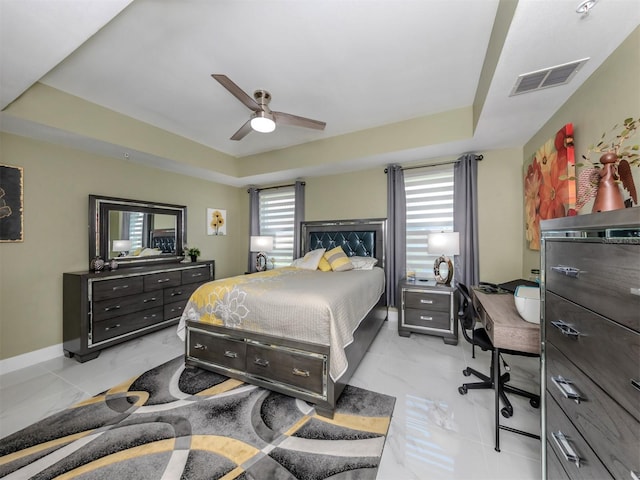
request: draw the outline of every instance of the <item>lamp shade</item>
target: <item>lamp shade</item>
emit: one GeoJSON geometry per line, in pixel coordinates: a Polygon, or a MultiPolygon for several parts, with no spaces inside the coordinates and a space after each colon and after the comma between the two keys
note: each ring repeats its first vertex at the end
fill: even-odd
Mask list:
{"type": "Polygon", "coordinates": [[[250,252],[267,252],[273,250],[274,240],[272,236],[250,236],[250,252]]]}
{"type": "Polygon", "coordinates": [[[117,252],[129,251],[131,248],[132,244],[130,240],[113,240],[112,249],[112,251],[117,252]]]}
{"type": "Polygon", "coordinates": [[[262,133],[269,133],[275,131],[276,125],[272,114],[262,111],[260,111],[255,113],[250,122],[251,126],[253,130],[262,133]]]}
{"type": "Polygon", "coordinates": [[[444,255],[459,255],[460,251],[459,242],[459,232],[441,232],[437,233],[432,233],[427,235],[427,251],[429,254],[444,255]]]}

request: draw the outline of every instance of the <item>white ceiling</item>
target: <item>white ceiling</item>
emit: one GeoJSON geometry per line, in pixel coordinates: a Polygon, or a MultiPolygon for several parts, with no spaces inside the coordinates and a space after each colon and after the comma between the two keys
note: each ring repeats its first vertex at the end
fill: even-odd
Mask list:
{"type": "MultiPolygon", "coordinates": [[[[486,57],[500,1],[496,0],[74,0],[0,0],[0,107],[4,108],[37,81],[236,157],[259,153],[473,105],[483,68],[491,80],[473,138],[464,142],[426,146],[393,154],[396,161],[422,160],[437,156],[523,145],[640,23],[639,0],[600,0],[588,16],[575,13],[579,0],[519,0],[498,58],[486,57]],[[212,73],[224,73],[251,96],[256,89],[266,89],[272,94],[271,109],[327,122],[324,132],[282,125],[272,134],[251,133],[240,142],[228,139],[249,117],[250,111],[211,77],[212,73]],[[529,94],[508,97],[518,75],[588,57],[588,61],[569,84],[529,94]]],[[[45,128],[2,115],[0,129],[32,136],[45,135],[45,128]]],[[[110,150],[99,142],[62,134],[68,142],[78,141],[84,149],[110,150]]],[[[378,155],[369,159],[353,159],[361,166],[385,163],[389,159],[378,155]]]]}

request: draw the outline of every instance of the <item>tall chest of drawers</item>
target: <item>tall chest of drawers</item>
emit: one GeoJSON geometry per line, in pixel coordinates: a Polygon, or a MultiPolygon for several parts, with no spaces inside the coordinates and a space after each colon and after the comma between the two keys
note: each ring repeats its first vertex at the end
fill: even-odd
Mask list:
{"type": "Polygon", "coordinates": [[[542,380],[545,393],[542,404],[543,476],[548,479],[632,479],[640,477],[640,207],[543,221],[541,251],[542,269],[542,380]]]}
{"type": "Polygon", "coordinates": [[[189,297],[201,284],[214,279],[214,260],[201,262],[165,264],[101,272],[87,272],[65,273],[63,277],[63,347],[65,355],[83,362],[96,358],[102,349],[165,327],[178,322],[189,297]]]}

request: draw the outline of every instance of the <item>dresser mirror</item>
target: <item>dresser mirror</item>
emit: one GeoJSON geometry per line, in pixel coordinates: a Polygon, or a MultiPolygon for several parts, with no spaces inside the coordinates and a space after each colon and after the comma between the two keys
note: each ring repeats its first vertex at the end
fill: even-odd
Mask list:
{"type": "Polygon", "coordinates": [[[127,199],[89,195],[89,261],[98,256],[106,261],[115,258],[119,266],[138,266],[154,262],[181,261],[184,257],[183,246],[186,241],[186,206],[157,203],[127,199]]]}

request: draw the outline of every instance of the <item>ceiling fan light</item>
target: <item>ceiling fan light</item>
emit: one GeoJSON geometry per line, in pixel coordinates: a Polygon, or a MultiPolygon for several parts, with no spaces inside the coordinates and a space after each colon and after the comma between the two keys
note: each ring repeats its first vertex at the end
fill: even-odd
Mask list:
{"type": "Polygon", "coordinates": [[[256,112],[256,113],[251,120],[250,124],[252,129],[258,132],[263,133],[269,133],[274,131],[276,127],[275,121],[272,117],[272,115],[265,112],[256,112]]]}

